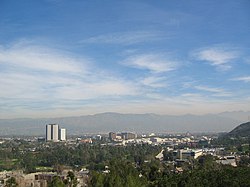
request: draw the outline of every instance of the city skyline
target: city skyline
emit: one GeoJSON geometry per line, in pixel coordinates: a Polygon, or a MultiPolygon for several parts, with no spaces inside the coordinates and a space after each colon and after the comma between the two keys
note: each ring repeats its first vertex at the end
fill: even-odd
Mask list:
{"type": "Polygon", "coordinates": [[[76,1],[72,2],[51,0],[42,1],[0,1],[0,119],[30,117],[35,118],[73,116],[93,114],[105,112],[132,113],[149,113],[179,115],[190,113],[197,114],[218,113],[228,111],[250,111],[250,58],[249,53],[250,9],[250,2],[245,0],[233,1],[192,1],[186,2],[166,1],[116,1],[112,0],[103,2],[91,1],[76,1]]]}

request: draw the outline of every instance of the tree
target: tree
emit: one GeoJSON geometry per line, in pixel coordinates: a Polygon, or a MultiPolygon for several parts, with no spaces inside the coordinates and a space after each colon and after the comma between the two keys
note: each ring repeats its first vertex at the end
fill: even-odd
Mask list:
{"type": "Polygon", "coordinates": [[[18,185],[18,183],[17,183],[15,178],[14,177],[10,177],[6,182],[6,186],[9,187],[17,187],[18,185]]]}
{"type": "Polygon", "coordinates": [[[65,185],[59,176],[54,176],[52,180],[48,185],[48,187],[65,187],[65,185]]]}
{"type": "Polygon", "coordinates": [[[76,187],[77,185],[77,179],[72,171],[69,171],[67,177],[68,182],[69,186],[70,187],[76,187]]]}
{"type": "Polygon", "coordinates": [[[89,183],[90,181],[89,186],[98,187],[102,187],[104,182],[104,178],[105,178],[104,174],[96,172],[92,172],[91,177],[91,181],[90,179],[89,183]]]}

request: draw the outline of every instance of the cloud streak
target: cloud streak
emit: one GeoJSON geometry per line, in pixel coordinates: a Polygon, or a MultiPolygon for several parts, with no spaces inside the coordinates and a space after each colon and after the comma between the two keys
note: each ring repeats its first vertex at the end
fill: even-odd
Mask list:
{"type": "Polygon", "coordinates": [[[203,86],[195,86],[194,88],[198,90],[212,93],[214,94],[211,96],[222,97],[228,97],[232,95],[230,92],[227,92],[223,89],[211,87],[203,86]]]}
{"type": "Polygon", "coordinates": [[[140,81],[143,85],[148,86],[154,88],[164,88],[166,85],[166,78],[162,76],[150,76],[148,77],[147,77],[143,79],[140,81]]]}
{"type": "Polygon", "coordinates": [[[250,76],[241,76],[243,77],[238,77],[231,80],[239,81],[242,81],[248,83],[250,83],[250,76]]]}
{"type": "Polygon", "coordinates": [[[220,70],[228,70],[231,68],[232,68],[231,62],[239,57],[239,53],[237,51],[223,48],[215,47],[212,47],[208,48],[200,49],[194,52],[193,55],[197,60],[205,61],[206,62],[220,70]]]}
{"type": "Polygon", "coordinates": [[[84,58],[78,59],[66,54],[62,51],[55,51],[49,48],[43,46],[25,45],[9,47],[11,48],[1,48],[0,53],[0,67],[2,67],[0,73],[1,78],[0,81],[0,99],[4,98],[24,100],[33,100],[43,101],[52,100],[55,105],[61,101],[59,100],[84,100],[102,98],[108,98],[112,100],[112,98],[124,96],[133,96],[139,94],[139,90],[134,83],[113,75],[97,68],[84,58]]]}
{"type": "Polygon", "coordinates": [[[204,86],[195,86],[195,88],[202,91],[211,92],[219,93],[224,92],[224,90],[217,88],[208,87],[204,86]]]}
{"type": "Polygon", "coordinates": [[[121,63],[123,64],[123,65],[143,70],[147,70],[151,72],[152,73],[161,73],[171,71],[177,69],[179,62],[173,60],[169,60],[168,57],[164,56],[165,55],[151,54],[144,54],[140,55],[137,55],[129,57],[121,63]]]}
{"type": "MultiPolygon", "coordinates": [[[[125,32],[106,34],[100,35],[89,38],[81,41],[80,43],[87,43],[98,44],[102,43],[107,44],[116,44],[129,45],[139,43],[156,41],[162,39],[163,39],[162,33],[158,32],[140,31],[136,31],[132,32],[125,32]]],[[[163,37],[166,38],[166,36],[163,37]]]]}
{"type": "Polygon", "coordinates": [[[24,45],[24,46],[20,45],[22,46],[14,46],[10,48],[0,49],[0,63],[7,66],[12,66],[15,68],[24,68],[28,70],[34,70],[43,71],[56,72],[54,73],[60,72],[75,73],[84,72],[86,68],[84,64],[87,60],[82,60],[82,62],[80,62],[75,59],[59,53],[51,49],[39,46],[28,46],[24,45]]]}

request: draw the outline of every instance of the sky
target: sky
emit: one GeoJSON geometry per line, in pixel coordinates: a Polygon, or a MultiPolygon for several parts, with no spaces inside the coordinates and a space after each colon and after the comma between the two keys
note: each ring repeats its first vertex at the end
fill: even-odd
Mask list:
{"type": "Polygon", "coordinates": [[[217,113],[227,111],[250,111],[250,1],[246,0],[203,0],[199,1],[173,0],[166,1],[142,0],[94,0],[84,1],[76,0],[72,1],[56,0],[25,0],[21,1],[11,0],[0,0],[0,119],[30,117],[34,118],[87,115],[105,112],[170,114],[171,115],[217,113]]]}

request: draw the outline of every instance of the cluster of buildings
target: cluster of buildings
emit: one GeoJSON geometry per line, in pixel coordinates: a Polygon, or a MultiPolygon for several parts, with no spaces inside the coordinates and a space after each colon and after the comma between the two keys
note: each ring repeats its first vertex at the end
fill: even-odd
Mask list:
{"type": "Polygon", "coordinates": [[[111,141],[118,140],[123,140],[136,139],[137,137],[138,136],[134,133],[128,132],[120,133],[110,132],[109,134],[109,138],[111,141]]]}
{"type": "Polygon", "coordinates": [[[62,141],[66,141],[66,129],[64,128],[59,128],[59,125],[57,124],[50,124],[46,125],[46,141],[51,141],[55,142],[62,141]]]}
{"type": "Polygon", "coordinates": [[[175,147],[179,146],[186,147],[195,148],[199,145],[205,146],[205,147],[210,144],[211,138],[206,137],[204,136],[200,138],[196,138],[192,136],[182,136],[178,137],[178,136],[159,137],[154,134],[146,135],[139,135],[139,137],[134,133],[124,132],[126,133],[118,133],[110,132],[108,138],[109,136],[109,140],[111,140],[113,145],[120,145],[122,142],[122,145],[131,144],[144,144],[155,145],[155,146],[163,144],[171,147],[175,147]]]}
{"type": "Polygon", "coordinates": [[[207,147],[210,143],[212,137],[203,136],[198,138],[190,135],[169,137],[159,137],[154,134],[151,134],[147,136],[142,136],[138,138],[136,134],[132,133],[119,133],[109,132],[109,140],[112,141],[111,145],[118,146],[125,146],[131,144],[146,144],[155,146],[159,145],[163,145],[166,147],[159,154],[154,157],[162,161],[164,157],[163,153],[164,151],[171,152],[173,157],[173,162],[178,164],[195,159],[202,155],[211,155],[215,156],[220,159],[215,161],[218,163],[231,165],[236,167],[236,160],[235,156],[225,156],[225,152],[223,148],[200,148],[203,147],[207,147]]]}
{"type": "MultiPolygon", "coordinates": [[[[164,144],[166,146],[165,150],[172,152],[174,162],[180,163],[192,159],[197,159],[199,156],[208,154],[216,156],[223,155],[225,151],[220,148],[197,148],[200,147],[206,146],[210,144],[211,138],[204,136],[198,138],[188,135],[184,136],[164,137],[159,137],[154,134],[147,135],[142,135],[139,137],[137,137],[137,134],[129,132],[115,133],[117,132],[109,132],[108,139],[112,142],[107,145],[121,146],[125,146],[131,144],[147,144],[155,146],[164,144]]],[[[51,141],[55,142],[62,141],[66,141],[66,129],[60,128],[58,124],[47,124],[46,127],[46,141],[51,141]]],[[[236,167],[236,161],[234,156],[223,156],[215,162],[223,164],[228,164],[236,167]]],[[[92,137],[82,139],[77,137],[77,143],[92,143],[92,137]]],[[[163,160],[163,150],[155,157],[160,160],[163,160]]],[[[102,140],[102,135],[98,135],[93,139],[102,140]]]]}

